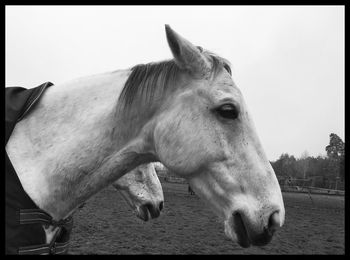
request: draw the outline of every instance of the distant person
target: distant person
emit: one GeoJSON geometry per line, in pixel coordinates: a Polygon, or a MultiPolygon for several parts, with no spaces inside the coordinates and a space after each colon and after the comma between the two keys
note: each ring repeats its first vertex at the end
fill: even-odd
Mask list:
{"type": "Polygon", "coordinates": [[[189,184],[188,186],[188,191],[190,194],[191,195],[195,195],[195,193],[190,186],[189,184]]]}

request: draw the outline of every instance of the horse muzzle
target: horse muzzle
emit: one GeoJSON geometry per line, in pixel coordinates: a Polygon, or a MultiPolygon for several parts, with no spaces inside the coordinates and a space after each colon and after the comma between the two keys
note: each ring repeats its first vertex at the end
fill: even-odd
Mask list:
{"type": "Polygon", "coordinates": [[[274,234],[282,225],[280,216],[280,212],[277,210],[269,214],[266,221],[266,225],[258,225],[251,221],[248,216],[243,213],[238,211],[233,213],[231,218],[225,223],[225,231],[228,236],[232,239],[236,241],[241,247],[246,248],[252,246],[263,246],[268,244],[272,239],[274,234]]]}
{"type": "Polygon", "coordinates": [[[144,204],[137,208],[137,217],[138,217],[144,221],[147,221],[152,218],[156,218],[160,216],[160,213],[164,206],[164,202],[162,201],[156,205],[151,203],[148,203],[144,204]]]}

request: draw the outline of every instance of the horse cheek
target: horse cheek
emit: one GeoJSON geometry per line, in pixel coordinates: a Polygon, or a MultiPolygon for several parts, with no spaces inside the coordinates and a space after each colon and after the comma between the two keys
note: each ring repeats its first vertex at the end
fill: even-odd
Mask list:
{"type": "Polygon", "coordinates": [[[188,120],[187,116],[175,118],[169,117],[160,124],[155,130],[155,145],[157,154],[160,160],[165,166],[179,175],[185,177],[192,173],[196,172],[200,167],[210,159],[211,149],[209,148],[213,146],[208,143],[208,139],[206,138],[208,129],[199,128],[196,119],[188,120]],[[202,158],[208,159],[206,161],[202,158]]]}

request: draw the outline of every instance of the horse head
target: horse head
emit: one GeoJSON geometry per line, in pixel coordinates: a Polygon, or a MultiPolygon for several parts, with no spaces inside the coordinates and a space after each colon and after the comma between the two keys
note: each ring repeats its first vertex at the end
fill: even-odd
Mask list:
{"type": "Polygon", "coordinates": [[[133,209],[138,217],[143,220],[146,221],[151,218],[157,218],[164,206],[164,199],[162,187],[155,170],[154,166],[151,162],[150,164],[144,164],[131,171],[123,176],[113,183],[113,186],[119,191],[126,201],[129,206],[133,209]]]}
{"type": "Polygon", "coordinates": [[[242,93],[233,81],[228,61],[200,47],[194,45],[166,25],[166,36],[174,59],[167,61],[134,67],[119,98],[125,106],[132,106],[135,101],[140,106],[135,111],[134,116],[150,118],[138,133],[148,145],[149,153],[153,153],[153,160],[158,160],[174,173],[188,181],[196,194],[206,202],[223,221],[226,235],[231,239],[238,242],[242,247],[265,245],[270,242],[275,231],[284,224],[285,211],[281,192],[277,178],[260,142],[242,93]]]}

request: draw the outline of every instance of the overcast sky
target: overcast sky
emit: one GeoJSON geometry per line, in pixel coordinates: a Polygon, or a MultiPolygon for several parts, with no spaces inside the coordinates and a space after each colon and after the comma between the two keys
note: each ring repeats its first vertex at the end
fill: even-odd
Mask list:
{"type": "Polygon", "coordinates": [[[344,6],[338,6],[86,6],[6,6],[6,38],[5,42],[6,54],[6,86],[20,86],[31,88],[48,81],[58,84],[78,77],[127,68],[137,64],[172,58],[165,36],[164,24],[169,24],[173,29],[192,42],[214,52],[227,59],[232,63],[233,78],[243,94],[256,126],[259,137],[270,160],[275,160],[283,153],[288,153],[298,157],[306,150],[311,156],[325,155],[325,147],[329,142],[329,133],[337,133],[344,141],[344,86],[344,6]]]}

